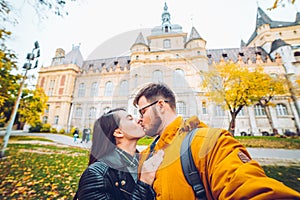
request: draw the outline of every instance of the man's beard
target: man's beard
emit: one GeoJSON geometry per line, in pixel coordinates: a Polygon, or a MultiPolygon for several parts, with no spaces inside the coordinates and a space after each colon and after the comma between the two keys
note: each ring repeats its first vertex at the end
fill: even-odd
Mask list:
{"type": "Polygon", "coordinates": [[[154,113],[154,118],[153,116],[152,122],[148,130],[145,130],[146,134],[146,135],[150,136],[154,136],[159,134],[161,130],[158,130],[162,127],[160,127],[162,123],[162,120],[160,116],[158,116],[156,109],[153,109],[154,113]]]}

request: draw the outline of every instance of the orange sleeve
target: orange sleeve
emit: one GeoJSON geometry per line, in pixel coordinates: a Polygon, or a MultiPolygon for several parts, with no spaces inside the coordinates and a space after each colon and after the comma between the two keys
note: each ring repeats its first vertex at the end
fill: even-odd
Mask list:
{"type": "Polygon", "coordinates": [[[286,186],[282,183],[274,179],[267,177],[263,170],[256,161],[252,160],[246,148],[242,145],[227,131],[223,130],[219,133],[215,135],[209,131],[213,129],[200,129],[201,133],[196,135],[192,144],[192,153],[201,175],[208,199],[300,199],[300,193],[286,186]]]}

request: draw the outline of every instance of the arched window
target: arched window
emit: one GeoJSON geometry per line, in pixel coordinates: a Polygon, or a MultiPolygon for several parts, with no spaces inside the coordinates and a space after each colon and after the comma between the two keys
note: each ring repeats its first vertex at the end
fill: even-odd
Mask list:
{"type": "Polygon", "coordinates": [[[47,96],[52,96],[54,94],[55,84],[55,80],[50,80],[49,89],[47,94],[49,95],[47,96]]]}
{"type": "Polygon", "coordinates": [[[165,26],[165,32],[169,32],[168,26],[165,26]]]}
{"type": "Polygon", "coordinates": [[[138,86],[138,76],[139,75],[135,74],[134,79],[134,88],[137,88],[138,86]]]}
{"type": "Polygon", "coordinates": [[[245,116],[245,107],[243,107],[239,112],[237,116],[245,116]]]}
{"type": "Polygon", "coordinates": [[[294,53],[295,58],[296,56],[300,56],[300,52],[299,51],[297,51],[295,52],[294,53]]]}
{"type": "Polygon", "coordinates": [[[256,116],[265,116],[266,114],[264,109],[261,105],[257,104],[254,106],[254,111],[256,116]]]}
{"type": "Polygon", "coordinates": [[[105,91],[104,96],[112,96],[113,94],[113,83],[110,81],[106,83],[105,86],[105,91]]]}
{"type": "Polygon", "coordinates": [[[119,90],[120,96],[127,96],[128,94],[128,81],[124,80],[122,82],[121,80],[120,87],[120,92],[119,90]]]}
{"type": "Polygon", "coordinates": [[[203,114],[207,114],[207,108],[206,101],[203,101],[202,104],[202,112],[203,114]]]}
{"type": "Polygon", "coordinates": [[[42,120],[44,124],[46,124],[48,120],[48,117],[47,116],[43,116],[43,119],[42,120]]]}
{"type": "Polygon", "coordinates": [[[89,116],[87,117],[92,118],[96,118],[96,115],[97,111],[95,107],[91,107],[89,110],[89,116]]]}
{"type": "Polygon", "coordinates": [[[177,102],[176,103],[176,111],[178,115],[186,115],[186,105],[183,101],[179,101],[177,102]]]}
{"type": "Polygon", "coordinates": [[[75,117],[81,117],[82,115],[82,108],[80,107],[78,107],[76,108],[75,117]]]}
{"type": "Polygon", "coordinates": [[[50,105],[48,103],[45,108],[45,112],[44,110],[45,114],[48,113],[49,113],[50,105]]]}
{"type": "Polygon", "coordinates": [[[273,78],[278,78],[278,74],[274,73],[272,73],[269,75],[273,78]]]}
{"type": "Polygon", "coordinates": [[[98,95],[98,83],[97,82],[93,82],[91,87],[90,96],[93,97],[97,97],[98,95]]]}
{"type": "Polygon", "coordinates": [[[155,70],[153,73],[152,77],[152,81],[155,83],[159,83],[163,82],[163,73],[159,70],[155,70]]]}
{"type": "Polygon", "coordinates": [[[104,113],[106,113],[110,111],[112,109],[109,107],[105,107],[104,109],[104,113]]]}
{"type": "Polygon", "coordinates": [[[79,85],[78,92],[78,97],[84,97],[85,95],[85,84],[84,83],[80,83],[79,85]]]}
{"type": "Polygon", "coordinates": [[[57,114],[54,118],[54,124],[57,125],[58,125],[59,120],[59,116],[57,114]]]}
{"type": "Polygon", "coordinates": [[[287,108],[284,104],[280,103],[281,104],[277,104],[276,107],[276,112],[278,116],[287,116],[288,115],[287,108]]]}
{"type": "Polygon", "coordinates": [[[181,69],[176,69],[173,74],[173,83],[174,87],[183,87],[185,86],[184,71],[181,69]]]}
{"type": "Polygon", "coordinates": [[[221,107],[223,106],[218,105],[215,107],[216,115],[217,116],[225,116],[225,112],[223,108],[221,107]]]}

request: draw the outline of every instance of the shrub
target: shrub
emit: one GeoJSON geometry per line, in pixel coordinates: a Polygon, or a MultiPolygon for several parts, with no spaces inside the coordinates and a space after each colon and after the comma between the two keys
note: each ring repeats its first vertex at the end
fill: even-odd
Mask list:
{"type": "Polygon", "coordinates": [[[50,133],[57,133],[57,129],[55,128],[51,128],[50,131],[50,133]]]}
{"type": "Polygon", "coordinates": [[[39,131],[44,132],[50,132],[51,126],[50,124],[43,124],[41,130],[39,131]]]}
{"type": "Polygon", "coordinates": [[[42,123],[38,123],[34,126],[32,126],[29,128],[29,132],[40,132],[42,128],[42,123]]]}
{"type": "Polygon", "coordinates": [[[66,130],[65,132],[65,129],[61,128],[63,129],[60,129],[59,133],[61,134],[65,134],[66,130]]]}

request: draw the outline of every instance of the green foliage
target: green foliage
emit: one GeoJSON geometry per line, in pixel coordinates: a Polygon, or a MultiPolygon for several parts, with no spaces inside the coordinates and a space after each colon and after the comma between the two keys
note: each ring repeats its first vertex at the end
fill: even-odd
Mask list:
{"type": "Polygon", "coordinates": [[[137,144],[140,145],[148,145],[153,141],[153,137],[146,136],[144,137],[140,139],[139,139],[137,144]]]}
{"type": "Polygon", "coordinates": [[[286,185],[300,192],[300,167],[298,166],[263,166],[264,172],[265,170],[266,175],[284,183],[286,185]]]}
{"type": "Polygon", "coordinates": [[[58,133],[58,132],[56,128],[51,128],[50,131],[50,133],[58,133]]]}
{"type": "MultiPolygon", "coordinates": [[[[83,171],[87,168],[89,150],[71,147],[67,148],[63,148],[54,146],[49,146],[26,144],[9,144],[8,154],[10,159],[0,159],[0,199],[63,199],[72,199],[77,188],[79,179],[83,171]]],[[[290,166],[286,167],[282,166],[263,166],[264,169],[267,175],[281,181],[290,187],[299,191],[299,178],[300,170],[299,166],[290,166]]]]}
{"type": "Polygon", "coordinates": [[[268,136],[261,136],[263,137],[255,136],[237,136],[239,137],[235,137],[240,143],[247,147],[262,148],[272,148],[291,149],[300,149],[300,138],[284,138],[268,136]]]}
{"type": "Polygon", "coordinates": [[[269,98],[269,102],[274,95],[283,94],[285,91],[282,83],[282,79],[276,79],[265,73],[261,67],[257,67],[252,69],[230,62],[226,62],[228,63],[216,65],[214,69],[213,69],[205,75],[205,81],[203,82],[204,86],[209,87],[209,94],[211,98],[217,105],[221,105],[224,109],[228,109],[231,115],[231,120],[228,129],[232,134],[234,133],[236,117],[243,107],[252,105],[263,99],[269,98]]]}
{"type": "Polygon", "coordinates": [[[23,95],[21,100],[19,110],[20,118],[19,118],[21,122],[23,122],[27,123],[32,126],[33,126],[38,123],[40,123],[40,120],[43,113],[47,106],[47,102],[48,98],[44,92],[45,91],[41,88],[37,88],[34,90],[24,89],[23,91],[23,95]]]}
{"type": "Polygon", "coordinates": [[[0,170],[0,199],[71,199],[75,194],[80,176],[87,166],[88,158],[88,151],[76,148],[60,148],[52,146],[30,145],[9,145],[9,149],[8,154],[11,156],[10,159],[1,159],[0,162],[1,167],[0,170]]]}
{"type": "Polygon", "coordinates": [[[21,80],[21,76],[12,74],[11,71],[17,69],[16,62],[16,57],[14,53],[6,47],[5,43],[11,34],[10,32],[5,30],[6,29],[0,29],[0,84],[0,126],[4,126],[5,121],[6,123],[10,115],[11,109],[17,95],[18,90],[20,86],[19,83],[20,78],[21,80]]]}
{"type": "Polygon", "coordinates": [[[43,127],[42,123],[39,122],[35,124],[29,128],[29,132],[41,132],[42,127],[43,127]]]}
{"type": "Polygon", "coordinates": [[[41,137],[25,136],[16,136],[12,135],[11,137],[10,135],[10,140],[11,142],[16,141],[42,141],[49,142],[53,142],[52,140],[44,138],[45,137],[41,137]]]}
{"type": "Polygon", "coordinates": [[[59,134],[65,134],[66,130],[65,132],[65,129],[60,129],[59,132],[59,134]]]}
{"type": "MultiPolygon", "coordinates": [[[[16,57],[12,50],[8,49],[6,46],[6,41],[12,33],[5,29],[5,25],[10,24],[17,24],[18,9],[14,8],[10,5],[10,1],[6,0],[0,0],[0,78],[0,127],[3,127],[8,120],[11,114],[13,106],[17,96],[20,86],[20,81],[23,75],[17,74],[11,74],[12,70],[17,70],[16,57]]],[[[65,5],[77,0],[33,0],[31,1],[25,1],[25,3],[29,3],[36,11],[37,16],[41,19],[48,17],[48,12],[55,15],[62,17],[68,14],[65,10],[65,5]]],[[[30,117],[26,116],[27,111],[23,111],[21,122],[28,122],[31,126],[38,122],[39,115],[36,115],[36,118],[32,117],[35,115],[30,115],[30,117]]],[[[23,106],[24,109],[27,106],[23,106]]],[[[36,108],[40,110],[40,107],[36,108]]],[[[41,98],[41,102],[43,101],[41,98]]]]}
{"type": "Polygon", "coordinates": [[[47,124],[43,124],[41,130],[39,131],[44,132],[50,132],[51,126],[52,125],[45,123],[47,124]]]}

